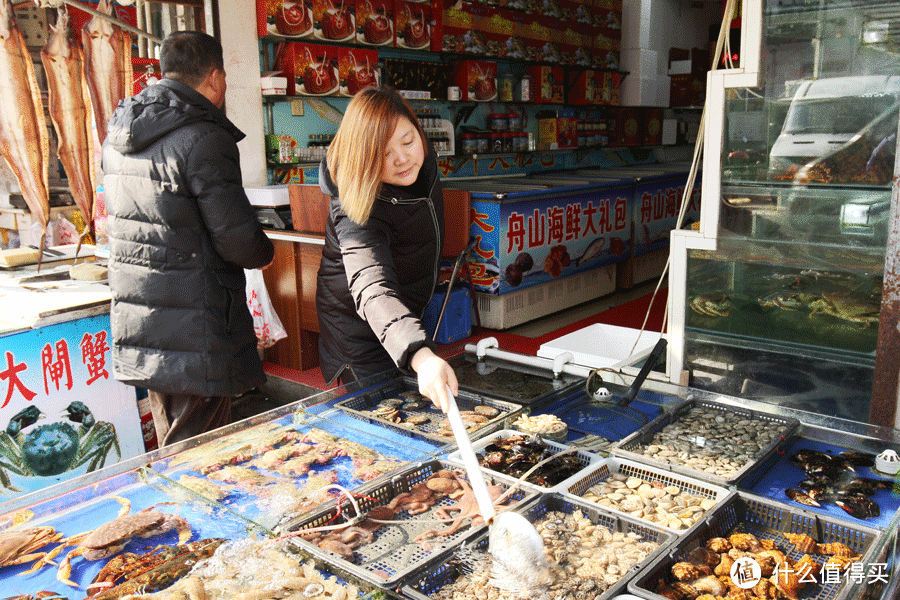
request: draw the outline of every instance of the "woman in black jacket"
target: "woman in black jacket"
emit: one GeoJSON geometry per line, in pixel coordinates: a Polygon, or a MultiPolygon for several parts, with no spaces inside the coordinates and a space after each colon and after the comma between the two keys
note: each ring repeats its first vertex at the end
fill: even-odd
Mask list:
{"type": "Polygon", "coordinates": [[[451,366],[432,352],[433,345],[420,320],[435,288],[444,232],[442,193],[435,156],[415,115],[405,100],[390,88],[367,88],[354,95],[319,170],[321,190],[331,198],[323,254],[318,275],[317,308],[320,330],[319,348],[323,376],[332,382],[339,377],[344,384],[399,368],[416,372],[420,391],[444,411],[447,406],[447,384],[455,395],[459,388],[451,366]]]}

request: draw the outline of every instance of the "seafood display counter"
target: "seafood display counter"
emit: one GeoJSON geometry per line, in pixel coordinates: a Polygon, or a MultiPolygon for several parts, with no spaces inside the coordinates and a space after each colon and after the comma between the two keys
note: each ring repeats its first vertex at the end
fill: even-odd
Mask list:
{"type": "MultiPolygon", "coordinates": [[[[490,567],[487,532],[454,445],[383,419],[364,419],[345,408],[348,401],[365,397],[402,414],[404,404],[416,401],[403,378],[372,381],[360,391],[334,390],[290,404],[183,443],[140,456],[0,504],[0,597],[89,599],[254,598],[344,598],[385,596],[412,598],[515,598],[487,584],[490,567]]],[[[544,544],[552,575],[544,590],[553,597],[611,599],[626,592],[641,598],[737,597],[726,567],[740,558],[752,558],[771,571],[757,584],[771,590],[770,598],[833,600],[896,597],[899,488],[895,492],[893,478],[866,465],[883,449],[900,450],[900,432],[649,380],[643,384],[634,403],[649,421],[632,435],[684,425],[695,409],[716,409],[712,424],[760,437],[758,454],[747,456],[749,468],[719,486],[684,466],[688,453],[617,455],[617,449],[633,435],[621,436],[605,450],[592,442],[599,436],[570,429],[565,441],[542,440],[510,429],[473,428],[471,434],[496,506],[519,513],[535,524],[544,544]],[[817,581],[775,583],[771,570],[808,567],[817,581]],[[855,586],[851,577],[868,579],[871,585],[855,586]],[[534,472],[544,479],[525,483],[534,472]]],[[[518,422],[524,416],[575,406],[581,416],[613,422],[627,419],[598,401],[586,401],[583,384],[539,404],[515,406],[496,426],[518,422]]],[[[609,374],[605,383],[615,397],[632,383],[630,376],[609,374]]],[[[471,392],[475,407],[496,405],[497,400],[471,392]]],[[[714,427],[695,427],[695,438],[715,439],[714,427]]]]}

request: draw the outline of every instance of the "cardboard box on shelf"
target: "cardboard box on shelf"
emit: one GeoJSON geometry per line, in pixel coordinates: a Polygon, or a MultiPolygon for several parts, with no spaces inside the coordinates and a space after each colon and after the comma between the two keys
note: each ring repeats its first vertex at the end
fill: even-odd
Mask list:
{"type": "Polygon", "coordinates": [[[340,87],[339,96],[352,96],[362,89],[378,85],[378,51],[374,49],[356,48],[343,48],[339,56],[339,65],[340,87]]]}
{"type": "Polygon", "coordinates": [[[692,74],[682,74],[678,75],[670,75],[670,107],[680,107],[701,106],[705,103],[706,82],[705,77],[699,78],[692,74]]]}
{"type": "Polygon", "coordinates": [[[551,118],[539,119],[539,149],[577,148],[578,139],[577,134],[577,124],[578,120],[573,118],[560,118],[551,118]]]}
{"type": "Polygon", "coordinates": [[[440,31],[436,31],[433,15],[432,4],[408,0],[396,0],[395,7],[395,34],[397,47],[425,50],[440,49],[440,31]]]}
{"type": "Polygon", "coordinates": [[[461,100],[492,101],[497,97],[497,63],[489,61],[469,60],[459,60],[454,67],[454,81],[461,91],[461,100]]]}
{"type": "Polygon", "coordinates": [[[528,72],[532,77],[533,95],[533,102],[558,103],[564,103],[564,68],[556,66],[530,66],[528,72]]]}
{"type": "Polygon", "coordinates": [[[287,78],[287,93],[291,95],[314,95],[318,96],[335,95],[339,94],[339,59],[345,49],[340,47],[299,42],[287,42],[279,56],[276,69],[282,72],[287,78]]]}
{"type": "Polygon", "coordinates": [[[328,41],[343,42],[354,41],[356,37],[356,0],[312,0],[314,28],[313,32],[315,38],[328,41]]]}
{"type": "Polygon", "coordinates": [[[362,0],[357,2],[356,11],[356,21],[357,25],[356,42],[365,45],[392,47],[396,45],[396,33],[394,19],[394,0],[362,0]]]}
{"type": "Polygon", "coordinates": [[[297,39],[308,39],[313,37],[313,10],[311,0],[257,0],[256,4],[257,14],[257,34],[261,37],[267,35],[277,35],[297,39]]]}

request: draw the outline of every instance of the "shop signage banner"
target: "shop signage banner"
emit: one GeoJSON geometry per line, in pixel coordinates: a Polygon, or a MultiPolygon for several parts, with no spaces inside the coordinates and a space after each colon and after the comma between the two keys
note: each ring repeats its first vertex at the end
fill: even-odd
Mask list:
{"type": "Polygon", "coordinates": [[[108,314],[58,324],[0,337],[0,498],[28,493],[144,453],[144,444],[134,388],[116,381],[112,376],[110,323],[108,314]]]}
{"type": "Polygon", "coordinates": [[[485,194],[472,193],[470,237],[478,242],[470,256],[470,276],[476,290],[489,293],[502,294],[537,285],[590,269],[627,259],[631,240],[631,207],[632,189],[631,185],[605,188],[597,186],[568,193],[530,199],[527,193],[511,194],[516,198],[503,201],[478,199],[485,194]]]}
{"type": "MultiPolygon", "coordinates": [[[[658,177],[639,181],[635,187],[633,211],[635,244],[634,255],[639,256],[656,250],[669,248],[669,233],[676,225],[682,199],[687,182],[687,173],[658,177]]],[[[686,229],[690,224],[699,220],[700,214],[701,183],[699,173],[696,179],[683,225],[686,229]]]]}

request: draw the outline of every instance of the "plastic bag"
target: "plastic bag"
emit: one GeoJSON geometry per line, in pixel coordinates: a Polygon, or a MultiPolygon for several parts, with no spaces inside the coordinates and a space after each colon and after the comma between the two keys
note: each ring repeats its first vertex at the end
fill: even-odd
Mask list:
{"type": "Polygon", "coordinates": [[[274,309],[264,281],[262,271],[257,269],[245,270],[246,280],[246,292],[248,307],[252,315],[259,348],[268,348],[274,345],[278,341],[287,337],[287,333],[274,309]]]}

